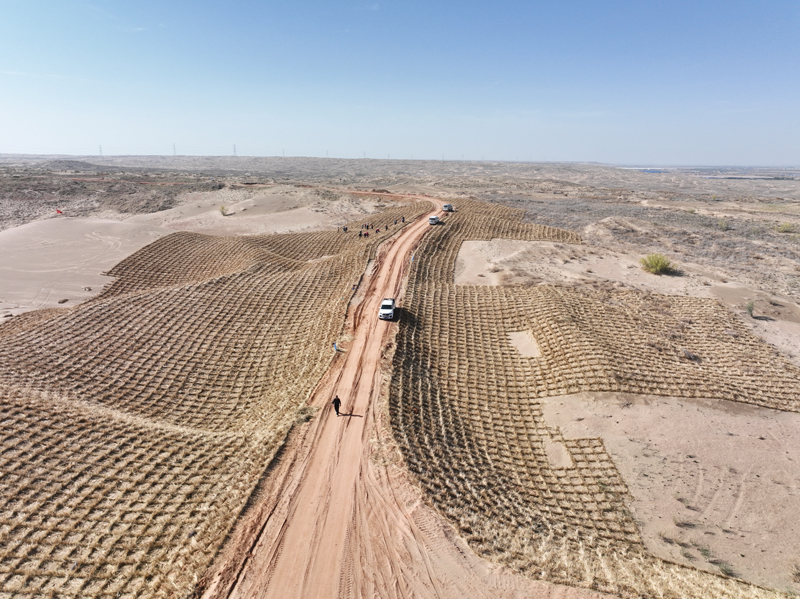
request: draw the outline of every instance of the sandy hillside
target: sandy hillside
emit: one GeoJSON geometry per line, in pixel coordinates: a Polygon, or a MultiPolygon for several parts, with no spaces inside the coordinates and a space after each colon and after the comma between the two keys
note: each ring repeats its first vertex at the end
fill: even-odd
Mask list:
{"type": "MultiPolygon", "coordinates": [[[[321,596],[343,563],[338,595],[457,596],[587,596],[597,590],[624,596],[775,597],[770,590],[800,592],[800,528],[795,524],[800,476],[797,368],[800,364],[800,171],[793,169],[620,168],[602,165],[220,157],[48,157],[2,155],[0,161],[0,326],[12,383],[3,396],[26,432],[56,426],[24,406],[56,404],[87,423],[93,404],[80,393],[95,392],[113,429],[129,425],[128,405],[162,405],[191,416],[194,409],[172,401],[174,379],[197,390],[196,405],[209,383],[185,365],[201,351],[227,356],[252,341],[246,318],[234,324],[215,302],[244,302],[241,313],[265,306],[217,288],[264,275],[260,268],[314,269],[313,280],[324,280],[342,314],[330,316],[325,343],[337,338],[345,352],[361,346],[371,380],[343,379],[365,421],[330,430],[328,396],[316,395],[294,426],[304,426],[263,481],[251,469],[228,500],[252,510],[224,521],[242,546],[222,571],[238,588],[273,594],[278,588],[261,574],[279,565],[277,580],[298,580],[321,596]],[[402,247],[416,258],[405,267],[398,252],[391,276],[408,273],[411,289],[394,337],[362,317],[388,285],[372,259],[365,278],[350,268],[347,282],[335,280],[340,225],[367,220],[426,196],[457,205],[439,228],[421,227],[402,247]],[[152,290],[193,307],[197,293],[209,298],[201,321],[182,322],[186,309],[125,307],[152,290]],[[248,553],[270,496],[286,518],[286,529],[264,528],[262,562],[248,553]],[[90,368],[77,372],[88,350],[96,365],[117,364],[120,395],[90,368]],[[639,259],[655,251],[667,255],[675,268],[669,276],[643,272],[639,259]],[[325,482],[338,462],[358,491],[337,482],[334,505],[326,504],[325,482]],[[102,307],[103,320],[92,319],[103,343],[85,344],[83,316],[102,307]],[[140,340],[122,356],[112,335],[140,340]],[[314,457],[317,440],[344,448],[314,457]],[[334,547],[323,572],[304,577],[334,547]],[[355,335],[335,337],[346,315],[355,335]],[[175,350],[152,320],[172,330],[175,350]],[[166,368],[142,381],[139,369],[166,368]],[[166,252],[158,240],[179,231],[166,252]],[[358,287],[360,280],[374,287],[375,298],[358,287]],[[302,560],[281,553],[285,541],[302,560]],[[34,379],[46,387],[30,396],[34,379]],[[19,315],[46,307],[68,309],[19,315]]],[[[237,402],[251,387],[227,375],[246,366],[263,378],[265,370],[246,361],[217,369],[212,382],[237,402]]],[[[270,334],[300,321],[283,306],[270,334]]],[[[199,575],[167,559],[186,589],[199,575]]],[[[300,411],[317,378],[288,400],[300,411]]],[[[29,524],[10,520],[19,552],[29,524]]],[[[22,561],[8,584],[36,578],[22,561]]],[[[264,347],[290,357],[294,349],[270,342],[264,347]]],[[[193,467],[201,453],[185,451],[180,458],[193,467]]],[[[209,544],[198,563],[210,564],[216,550],[209,544]]],[[[169,537],[182,561],[189,546],[169,537]]],[[[69,418],[60,419],[56,436],[69,434],[69,418]]],[[[100,572],[87,556],[79,572],[100,572]]],[[[270,271],[270,284],[281,288],[283,277],[270,271]]],[[[26,453],[13,450],[23,472],[26,453]]],[[[314,286],[297,280],[297,294],[314,286]]],[[[14,434],[2,441],[17,448],[14,434]]]]}
{"type": "MultiPolygon", "coordinates": [[[[794,524],[800,480],[800,454],[796,451],[800,430],[800,415],[722,401],[602,393],[548,398],[545,416],[550,425],[559,427],[567,438],[602,437],[634,498],[631,507],[647,546],[656,556],[714,571],[713,563],[727,563],[733,573],[757,584],[775,588],[794,588],[795,547],[800,546],[800,528],[794,524]]],[[[454,282],[459,285],[564,285],[590,288],[635,289],[654,294],[714,298],[736,314],[749,329],[782,356],[800,366],[800,306],[787,296],[775,295],[730,279],[724,269],[681,261],[679,275],[656,276],[641,269],[641,254],[610,249],[590,241],[581,245],[496,239],[463,242],[455,265],[454,282]],[[759,302],[752,318],[744,308],[749,301],[759,302]]],[[[508,341],[524,357],[540,357],[539,349],[531,335],[519,332],[508,341]]]]}
{"type": "Polygon", "coordinates": [[[609,284],[622,288],[631,288],[662,294],[714,298],[738,314],[743,315],[743,320],[758,336],[774,346],[785,356],[800,366],[800,306],[791,298],[781,294],[773,294],[758,288],[754,285],[730,280],[730,276],[723,270],[713,266],[680,262],[680,274],[669,276],[656,276],[643,270],[640,263],[641,253],[617,251],[592,244],[576,245],[496,239],[485,241],[467,241],[462,246],[456,263],[455,282],[462,285],[527,285],[559,283],[572,285],[599,286],[609,284]],[[754,317],[747,316],[746,307],[749,301],[754,301],[754,317]]]}
{"type": "Polygon", "coordinates": [[[256,235],[332,229],[358,218],[367,216],[388,205],[380,197],[358,196],[286,186],[272,186],[255,189],[223,189],[206,192],[190,192],[176,197],[176,207],[133,216],[101,210],[97,216],[71,216],[69,210],[16,227],[0,231],[0,250],[5,259],[0,267],[0,315],[14,315],[41,308],[70,307],[98,294],[110,279],[101,275],[130,254],[161,237],[177,231],[185,231],[214,235],[256,235]]]}

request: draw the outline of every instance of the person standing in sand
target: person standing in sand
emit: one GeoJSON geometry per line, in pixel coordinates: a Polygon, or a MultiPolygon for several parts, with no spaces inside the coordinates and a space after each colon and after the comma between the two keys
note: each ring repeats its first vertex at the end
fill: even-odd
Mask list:
{"type": "Polygon", "coordinates": [[[332,403],[334,407],[337,417],[340,415],[340,411],[339,413],[341,402],[340,398],[336,395],[333,400],[332,403]]]}

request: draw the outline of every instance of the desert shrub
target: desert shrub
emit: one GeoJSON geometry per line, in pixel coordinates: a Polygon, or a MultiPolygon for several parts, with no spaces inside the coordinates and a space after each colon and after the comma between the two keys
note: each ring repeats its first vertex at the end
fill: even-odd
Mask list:
{"type": "Polygon", "coordinates": [[[221,206],[220,208],[220,212],[222,215],[223,216],[227,216],[227,211],[225,206],[221,206]]]}
{"type": "Polygon", "coordinates": [[[672,273],[674,270],[672,263],[665,255],[658,253],[652,253],[641,259],[640,261],[644,270],[653,274],[659,275],[672,273]]]}
{"type": "Polygon", "coordinates": [[[717,566],[722,574],[731,578],[738,578],[739,576],[735,570],[732,565],[727,562],[720,560],[711,560],[710,562],[717,566]]]}
{"type": "Polygon", "coordinates": [[[751,318],[753,317],[754,303],[754,301],[750,301],[746,304],[745,308],[748,314],[751,318]]]}
{"type": "Polygon", "coordinates": [[[795,227],[794,223],[788,222],[781,222],[776,228],[777,231],[781,233],[795,233],[795,227]]]}
{"type": "Polygon", "coordinates": [[[722,219],[718,221],[718,228],[723,231],[727,231],[731,229],[731,225],[730,224],[727,220],[723,219],[722,219]]]}

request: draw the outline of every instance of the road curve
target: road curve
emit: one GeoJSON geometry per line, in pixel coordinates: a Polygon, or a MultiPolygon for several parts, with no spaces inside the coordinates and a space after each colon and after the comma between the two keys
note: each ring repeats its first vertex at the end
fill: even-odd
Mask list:
{"type": "Polygon", "coordinates": [[[229,558],[222,559],[205,587],[204,599],[229,598],[327,599],[339,597],[425,598],[468,597],[495,599],[517,597],[548,598],[599,598],[600,594],[526,579],[475,555],[448,524],[422,500],[422,496],[401,467],[388,430],[387,414],[381,409],[382,361],[397,324],[377,319],[381,298],[400,296],[412,252],[430,226],[426,216],[409,225],[382,246],[371,273],[366,275],[348,320],[352,341],[336,358],[309,402],[320,409],[315,418],[291,437],[262,490],[258,508],[230,543],[229,558]],[[337,418],[330,403],[334,393],[342,399],[341,416],[337,418]]]}

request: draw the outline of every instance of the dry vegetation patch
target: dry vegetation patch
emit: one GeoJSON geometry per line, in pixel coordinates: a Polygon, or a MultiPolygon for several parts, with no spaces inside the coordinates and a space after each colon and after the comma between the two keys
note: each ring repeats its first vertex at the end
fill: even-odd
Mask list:
{"type": "Polygon", "coordinates": [[[361,240],[355,223],[348,234],[337,231],[231,238],[179,233],[160,239],[121,262],[109,273],[118,278],[101,295],[72,309],[31,312],[0,327],[0,548],[0,596],[119,597],[186,596],[219,550],[258,481],[294,422],[312,417],[302,406],[333,357],[332,344],[341,331],[349,299],[377,244],[397,229],[384,227],[405,215],[407,223],[431,207],[426,201],[389,210],[369,218],[383,232],[361,240]]]}

